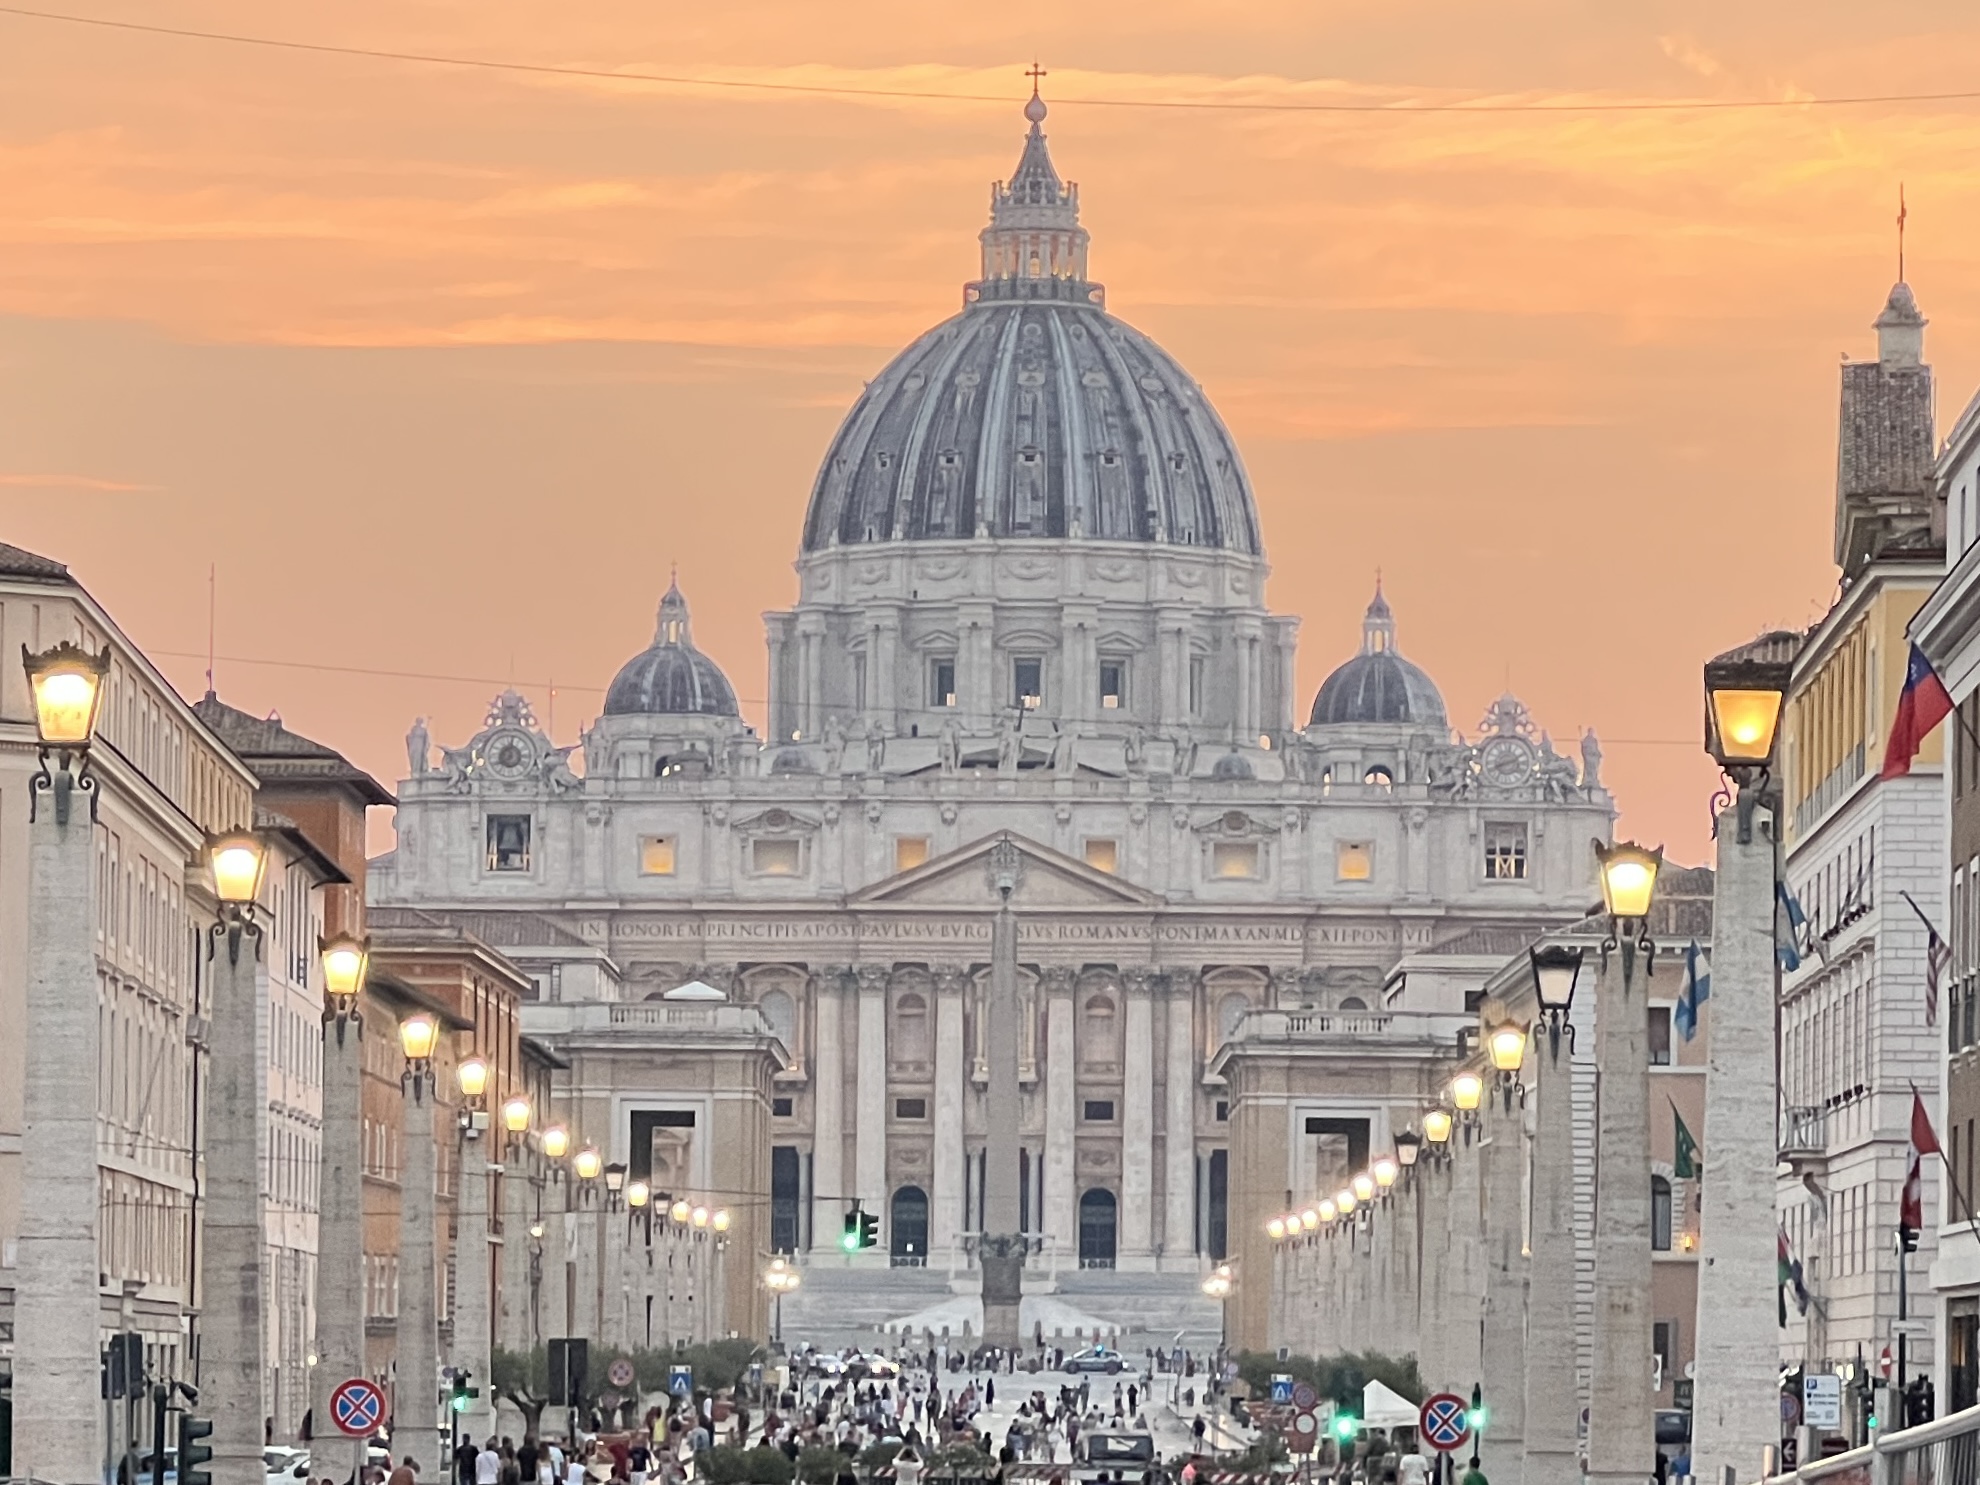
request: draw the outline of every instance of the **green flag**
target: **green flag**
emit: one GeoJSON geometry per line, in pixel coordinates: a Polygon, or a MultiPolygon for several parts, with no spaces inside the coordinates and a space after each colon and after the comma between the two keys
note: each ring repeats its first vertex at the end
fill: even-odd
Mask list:
{"type": "Polygon", "coordinates": [[[1682,1179],[1697,1179],[1703,1171],[1697,1144],[1672,1100],[1673,1117],[1675,1126],[1673,1172],[1676,1177],[1682,1179]]]}

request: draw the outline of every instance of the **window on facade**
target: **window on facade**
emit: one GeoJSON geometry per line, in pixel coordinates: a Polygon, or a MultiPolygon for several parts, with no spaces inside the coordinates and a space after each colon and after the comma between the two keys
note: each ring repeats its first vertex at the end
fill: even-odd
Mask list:
{"type": "Polygon", "coordinates": [[[930,852],[929,838],[925,836],[900,836],[895,838],[895,870],[908,871],[920,866],[928,860],[930,852]]]}
{"type": "Polygon", "coordinates": [[[1102,660],[1099,667],[1099,704],[1102,709],[1118,709],[1124,705],[1125,666],[1122,662],[1102,660]]]}
{"type": "Polygon", "coordinates": [[[1110,1100],[1092,1100],[1083,1100],[1083,1112],[1082,1117],[1085,1122],[1103,1123],[1114,1121],[1114,1102],[1110,1100]]]}
{"type": "Polygon", "coordinates": [[[1647,1007],[1647,1033],[1649,1066],[1669,1066],[1672,1062],[1672,1014],[1669,1006],[1654,1005],[1647,1007]]]}
{"type": "Polygon", "coordinates": [[[1088,838],[1084,846],[1084,858],[1087,865],[1095,869],[1111,874],[1116,872],[1118,863],[1118,841],[1108,838],[1088,838]]]}
{"type": "Polygon", "coordinates": [[[1486,826],[1484,850],[1484,875],[1486,880],[1524,880],[1527,876],[1527,838],[1525,825],[1515,824],[1494,824],[1486,826]]]}
{"type": "Polygon", "coordinates": [[[1372,877],[1372,845],[1365,842],[1338,842],[1337,847],[1337,879],[1343,881],[1369,881],[1372,877]]]}
{"type": "Polygon", "coordinates": [[[1672,1375],[1676,1349],[1677,1322],[1672,1319],[1653,1322],[1653,1355],[1659,1363],[1663,1374],[1667,1377],[1672,1375]]]}
{"type": "Polygon", "coordinates": [[[1228,1100],[1220,1100],[1215,1103],[1214,1116],[1216,1122],[1228,1122],[1230,1110],[1230,1106],[1228,1100]]]}
{"type": "Polygon", "coordinates": [[[918,1097],[908,1098],[904,1097],[895,1099],[895,1118],[902,1120],[922,1120],[927,1118],[926,1099],[918,1097]]]}
{"type": "Polygon", "coordinates": [[[794,1111],[792,1098],[788,1096],[781,1096],[772,1098],[772,1111],[773,1117],[791,1117],[794,1111]]]}
{"type": "Polygon", "coordinates": [[[862,710],[867,704],[867,668],[865,655],[861,653],[853,655],[853,706],[862,710]]]}
{"type": "Polygon", "coordinates": [[[1189,692],[1188,701],[1190,714],[1200,717],[1203,713],[1206,699],[1205,692],[1206,670],[1205,660],[1201,657],[1192,657],[1189,663],[1188,688],[1189,692]]]}
{"type": "Polygon", "coordinates": [[[524,872],[530,869],[531,818],[526,815],[489,815],[486,821],[487,869],[491,871],[524,872]]]}
{"type": "Polygon", "coordinates": [[[1673,1196],[1671,1182],[1666,1178],[1656,1174],[1651,1181],[1651,1235],[1653,1252],[1669,1252],[1672,1247],[1673,1212],[1673,1196]]]}
{"type": "Polygon", "coordinates": [[[756,874],[790,876],[799,874],[801,859],[801,842],[793,838],[763,838],[753,842],[752,865],[756,874]]]}
{"type": "Polygon", "coordinates": [[[1256,879],[1260,876],[1259,846],[1252,842],[1219,842],[1213,844],[1211,854],[1211,875],[1219,879],[1256,879]]]}
{"type": "Polygon", "coordinates": [[[934,660],[931,665],[929,706],[936,708],[952,708],[956,706],[956,664],[952,656],[934,660]]]}
{"type": "Polygon", "coordinates": [[[1384,790],[1392,790],[1394,781],[1393,774],[1387,766],[1377,765],[1366,770],[1363,781],[1365,785],[1384,790]]]}
{"type": "Polygon", "coordinates": [[[1042,660],[1035,658],[1020,658],[1014,661],[1014,704],[1023,709],[1036,709],[1042,704],[1042,660]]]}
{"type": "Polygon", "coordinates": [[[640,870],[643,875],[674,876],[676,869],[676,842],[674,837],[645,837],[641,842],[640,855],[640,870]]]}

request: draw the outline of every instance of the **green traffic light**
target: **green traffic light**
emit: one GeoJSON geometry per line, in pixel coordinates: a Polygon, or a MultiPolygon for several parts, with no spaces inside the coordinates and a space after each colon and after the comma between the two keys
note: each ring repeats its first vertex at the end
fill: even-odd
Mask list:
{"type": "Polygon", "coordinates": [[[1344,1441],[1352,1439],[1358,1434],[1360,1427],[1359,1420],[1351,1414],[1342,1414],[1334,1419],[1334,1429],[1338,1437],[1344,1441]]]}
{"type": "Polygon", "coordinates": [[[451,1400],[452,1410],[458,1413],[467,1411],[468,1397],[457,1393],[451,1400]]]}

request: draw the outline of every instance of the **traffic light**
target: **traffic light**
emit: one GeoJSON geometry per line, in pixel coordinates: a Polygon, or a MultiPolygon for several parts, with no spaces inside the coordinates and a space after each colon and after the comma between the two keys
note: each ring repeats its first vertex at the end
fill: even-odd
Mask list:
{"type": "Polygon", "coordinates": [[[879,1220],[877,1214],[860,1212],[859,1245],[861,1249],[869,1249],[876,1246],[879,1240],[879,1220]]]}
{"type": "Polygon", "coordinates": [[[178,1422],[177,1477],[181,1485],[212,1485],[211,1472],[201,1467],[213,1458],[212,1445],[201,1442],[212,1435],[214,1426],[211,1420],[186,1413],[180,1413],[178,1422]]]}
{"type": "Polygon", "coordinates": [[[1337,1439],[1343,1444],[1351,1443],[1358,1435],[1361,1427],[1360,1421],[1353,1413],[1342,1411],[1335,1414],[1332,1426],[1337,1439]]]}
{"type": "Polygon", "coordinates": [[[461,1368],[454,1371],[451,1394],[449,1402],[452,1412],[459,1413],[467,1411],[470,1401],[480,1396],[479,1390],[471,1385],[472,1372],[467,1369],[461,1368]]]}
{"type": "Polygon", "coordinates": [[[1475,1439],[1483,1436],[1488,1419],[1488,1414],[1483,1400],[1481,1384],[1474,1384],[1466,1417],[1467,1423],[1475,1439]]]}
{"type": "Polygon", "coordinates": [[[849,1252],[857,1251],[861,1247],[862,1225],[862,1214],[856,1206],[846,1213],[842,1229],[842,1248],[849,1252]]]}
{"type": "Polygon", "coordinates": [[[1920,1233],[1920,1229],[1900,1223],[1898,1231],[1901,1252],[1908,1254],[1917,1252],[1920,1233]]]}
{"type": "Polygon", "coordinates": [[[1935,1410],[1935,1394],[1933,1384],[1929,1378],[1921,1376],[1912,1380],[1907,1387],[1904,1402],[1904,1414],[1906,1427],[1916,1427],[1933,1421],[1935,1410]]]}
{"type": "Polygon", "coordinates": [[[845,1216],[842,1231],[842,1247],[845,1251],[854,1252],[872,1248],[878,1244],[878,1215],[865,1212],[856,1202],[845,1216]]]}

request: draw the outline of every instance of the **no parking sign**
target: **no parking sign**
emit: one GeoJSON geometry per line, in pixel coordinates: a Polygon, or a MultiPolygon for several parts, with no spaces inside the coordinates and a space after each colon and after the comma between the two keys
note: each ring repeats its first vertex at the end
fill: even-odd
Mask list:
{"type": "Polygon", "coordinates": [[[1438,1393],[1427,1398],[1421,1407],[1419,1417],[1419,1432],[1423,1441],[1439,1452],[1450,1453],[1461,1447],[1469,1437],[1470,1430],[1464,1401],[1452,1393],[1438,1393]]]}
{"type": "Polygon", "coordinates": [[[340,1432],[350,1437],[368,1437],[378,1431],[384,1417],[384,1402],[382,1394],[376,1385],[363,1378],[353,1378],[342,1383],[331,1393],[330,1406],[333,1423],[340,1432]]]}

